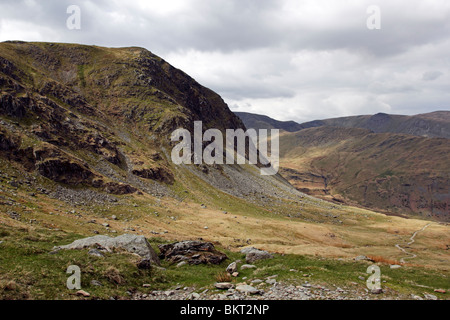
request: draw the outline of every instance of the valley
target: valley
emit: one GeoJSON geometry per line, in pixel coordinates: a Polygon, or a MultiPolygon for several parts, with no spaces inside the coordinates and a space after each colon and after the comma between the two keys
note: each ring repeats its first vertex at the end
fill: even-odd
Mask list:
{"type": "MultiPolygon", "coordinates": [[[[280,173],[297,189],[308,194],[339,203],[343,202],[391,214],[418,217],[440,221],[449,221],[449,203],[450,199],[449,184],[450,163],[445,160],[450,151],[450,144],[448,138],[440,137],[428,137],[391,132],[375,132],[365,128],[350,127],[349,123],[358,127],[357,121],[351,117],[343,119],[340,125],[337,120],[324,120],[325,125],[309,127],[293,132],[283,132],[280,136],[280,173]]],[[[449,128],[448,111],[419,116],[432,119],[434,114],[441,114],[440,122],[443,127],[449,128]]],[[[354,117],[369,122],[370,117],[354,117]]],[[[264,125],[260,122],[261,127],[273,127],[269,124],[264,125]]],[[[409,124],[413,117],[406,117],[409,124]]]]}

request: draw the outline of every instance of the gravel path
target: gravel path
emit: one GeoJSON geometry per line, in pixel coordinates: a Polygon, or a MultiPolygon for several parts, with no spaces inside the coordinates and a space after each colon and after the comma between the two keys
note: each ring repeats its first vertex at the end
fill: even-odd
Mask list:
{"type": "MultiPolygon", "coordinates": [[[[395,247],[402,251],[404,253],[410,257],[401,258],[400,261],[401,263],[405,263],[405,259],[412,259],[418,256],[417,255],[409,252],[408,252],[398,244],[396,244],[395,247]]],[[[410,237],[410,241],[406,244],[408,245],[412,245],[415,241],[414,239],[418,233],[424,231],[427,227],[431,225],[431,223],[429,223],[419,230],[414,232],[412,236],[410,237]]]]}

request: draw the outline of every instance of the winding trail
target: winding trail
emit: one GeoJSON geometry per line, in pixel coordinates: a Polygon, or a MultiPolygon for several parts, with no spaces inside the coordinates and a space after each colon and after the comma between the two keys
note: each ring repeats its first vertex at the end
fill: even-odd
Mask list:
{"type": "MultiPolygon", "coordinates": [[[[412,253],[408,252],[398,244],[396,244],[395,247],[402,251],[404,253],[410,257],[401,258],[400,261],[401,263],[405,263],[405,259],[412,259],[417,257],[417,255],[412,253]]],[[[417,234],[423,231],[429,226],[432,224],[430,223],[426,225],[421,229],[419,230],[414,232],[412,236],[411,235],[410,240],[407,244],[407,245],[411,245],[415,242],[414,238],[415,238],[417,234]]]]}

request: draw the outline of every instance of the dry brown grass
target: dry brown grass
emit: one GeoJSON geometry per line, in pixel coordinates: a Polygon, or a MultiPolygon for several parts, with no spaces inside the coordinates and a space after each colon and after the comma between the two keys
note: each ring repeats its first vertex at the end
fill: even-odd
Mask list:
{"type": "Polygon", "coordinates": [[[5,291],[15,291],[19,288],[18,287],[17,283],[13,280],[8,280],[10,281],[1,281],[0,284],[0,289],[4,290],[5,291]]]}
{"type": "Polygon", "coordinates": [[[105,271],[104,275],[108,280],[114,284],[119,285],[121,285],[125,283],[125,280],[123,276],[121,275],[119,270],[114,267],[110,267],[105,271]]]}
{"type": "Polygon", "coordinates": [[[231,275],[229,273],[225,272],[219,272],[215,277],[216,281],[219,282],[231,282],[231,275]]]}
{"type": "Polygon", "coordinates": [[[396,260],[392,259],[385,258],[381,256],[372,256],[370,255],[367,257],[377,263],[380,263],[394,265],[401,265],[404,264],[396,260]]]}

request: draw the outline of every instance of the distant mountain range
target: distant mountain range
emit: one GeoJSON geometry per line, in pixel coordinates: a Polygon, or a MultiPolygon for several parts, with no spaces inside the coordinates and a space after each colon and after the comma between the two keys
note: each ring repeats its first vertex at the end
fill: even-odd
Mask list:
{"type": "Polygon", "coordinates": [[[330,200],[355,204],[393,214],[419,215],[445,221],[450,221],[449,203],[450,165],[448,158],[450,150],[450,111],[437,111],[432,113],[410,116],[379,114],[321,120],[300,124],[293,122],[281,122],[268,117],[245,113],[236,113],[248,128],[275,128],[283,130],[280,139],[280,173],[299,190],[308,194],[330,200]]]}
{"type": "Polygon", "coordinates": [[[264,115],[242,112],[234,112],[244,123],[247,128],[262,129],[281,129],[289,132],[293,132],[308,128],[308,126],[304,126],[294,121],[280,121],[276,120],[264,115]]]}
{"type": "Polygon", "coordinates": [[[371,115],[352,116],[311,121],[302,124],[292,121],[279,121],[263,115],[240,112],[234,113],[241,118],[247,127],[258,129],[271,129],[276,128],[291,132],[314,127],[331,126],[349,128],[360,128],[367,129],[376,133],[401,133],[419,136],[450,138],[450,111],[437,111],[431,113],[421,114],[412,116],[400,115],[393,115],[382,113],[371,115]]]}

